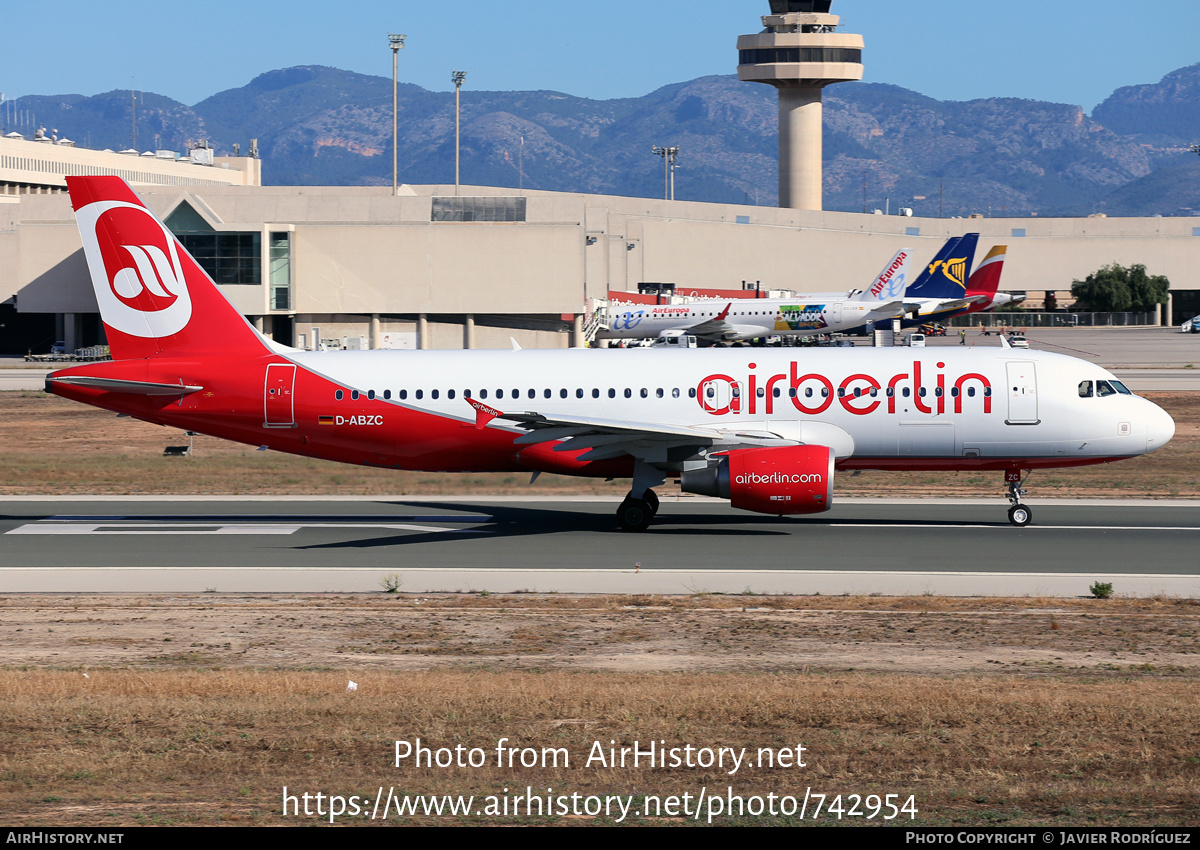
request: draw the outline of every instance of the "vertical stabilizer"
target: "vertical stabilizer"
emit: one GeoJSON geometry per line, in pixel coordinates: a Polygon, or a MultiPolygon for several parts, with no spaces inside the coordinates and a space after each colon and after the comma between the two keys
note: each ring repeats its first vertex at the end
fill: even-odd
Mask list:
{"type": "Polygon", "coordinates": [[[984,295],[991,299],[995,296],[998,290],[1006,254],[1007,245],[996,245],[989,252],[985,258],[970,276],[967,289],[968,296],[975,296],[984,295]]]}
{"type": "Polygon", "coordinates": [[[868,302],[891,302],[903,297],[911,277],[911,261],[913,252],[911,248],[904,248],[896,252],[869,287],[853,296],[850,300],[868,302]]]}
{"type": "Polygon", "coordinates": [[[909,297],[925,299],[959,299],[965,297],[967,282],[970,278],[975,248],[979,237],[979,233],[969,233],[958,239],[951,238],[906,292],[909,297]]]}
{"type": "Polygon", "coordinates": [[[261,354],[266,350],[260,337],[162,223],[144,205],[124,181],[116,177],[66,177],[96,297],[114,359],[218,353],[226,355],[261,354]]]}

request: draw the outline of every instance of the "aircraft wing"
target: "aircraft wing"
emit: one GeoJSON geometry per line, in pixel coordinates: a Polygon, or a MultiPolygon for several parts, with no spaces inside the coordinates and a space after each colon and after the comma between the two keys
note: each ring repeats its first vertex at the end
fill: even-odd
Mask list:
{"type": "Polygon", "coordinates": [[[927,299],[914,301],[910,300],[904,303],[905,314],[911,314],[916,318],[946,311],[963,309],[974,303],[971,299],[951,299],[947,300],[927,299]]]}
{"type": "Polygon", "coordinates": [[[730,335],[737,333],[737,329],[726,321],[732,305],[730,302],[717,316],[689,327],[680,329],[707,341],[728,339],[730,335]]]}
{"type": "Polygon", "coordinates": [[[872,317],[889,318],[893,318],[903,316],[908,310],[909,305],[904,301],[901,300],[879,305],[878,307],[873,307],[870,314],[872,317]]]}
{"type": "Polygon", "coordinates": [[[722,451],[751,447],[799,445],[802,440],[790,439],[774,433],[750,429],[679,426],[642,422],[541,414],[536,412],[504,413],[473,399],[466,399],[476,409],[476,428],[501,427],[522,432],[514,441],[516,445],[532,445],[555,441],[554,451],[588,450],[577,458],[584,461],[603,460],[627,455],[651,463],[666,462],[668,450],[686,448],[696,452],[707,449],[722,451]]]}

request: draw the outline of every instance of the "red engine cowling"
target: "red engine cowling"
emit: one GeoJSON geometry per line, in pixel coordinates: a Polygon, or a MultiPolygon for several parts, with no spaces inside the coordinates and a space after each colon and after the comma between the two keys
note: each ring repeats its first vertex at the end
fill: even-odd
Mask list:
{"type": "Polygon", "coordinates": [[[704,469],[685,471],[681,477],[682,490],[729,498],[733,507],[766,514],[787,515],[819,513],[828,510],[832,503],[834,472],[834,452],[826,446],[804,445],[784,447],[734,450],[713,460],[717,462],[704,469]]]}

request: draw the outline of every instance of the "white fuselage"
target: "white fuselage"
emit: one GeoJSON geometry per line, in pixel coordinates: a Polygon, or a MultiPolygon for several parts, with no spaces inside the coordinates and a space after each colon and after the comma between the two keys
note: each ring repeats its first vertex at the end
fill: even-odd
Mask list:
{"type": "MultiPolygon", "coordinates": [[[[833,426],[851,438],[850,454],[839,448],[839,462],[858,467],[894,467],[896,461],[936,458],[941,466],[967,468],[992,461],[1025,459],[1039,466],[1063,466],[1144,454],[1166,443],[1175,432],[1171,418],[1153,403],[1132,394],[1080,397],[1080,382],[1113,381],[1111,374],[1093,364],[1061,355],[1033,351],[940,348],[924,351],[886,349],[794,350],[690,350],[457,351],[293,353],[292,361],[343,386],[392,404],[470,423],[475,415],[465,393],[503,412],[604,420],[774,434],[783,440],[804,440],[805,425],[833,426]]],[[[321,408],[333,414],[355,408],[349,397],[321,408]]],[[[388,437],[403,442],[403,433],[388,437]]]]}
{"type": "Polygon", "coordinates": [[[847,300],[845,296],[829,299],[807,295],[799,298],[722,300],[672,305],[614,305],[609,307],[608,327],[597,332],[598,339],[633,339],[656,338],[670,331],[687,331],[705,339],[743,340],[776,335],[810,335],[845,331],[879,319],[878,302],[847,300]],[[728,304],[730,309],[723,322],[724,328],[714,333],[704,333],[702,326],[717,319],[728,304]]]}

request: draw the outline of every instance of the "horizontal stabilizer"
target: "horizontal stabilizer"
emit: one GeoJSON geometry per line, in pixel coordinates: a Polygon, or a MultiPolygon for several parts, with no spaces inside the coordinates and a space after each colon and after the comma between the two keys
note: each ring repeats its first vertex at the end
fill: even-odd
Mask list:
{"type": "Polygon", "coordinates": [[[203,390],[204,386],[158,383],[85,376],[70,376],[56,377],[52,375],[47,377],[47,383],[54,382],[70,385],[95,388],[115,392],[152,396],[177,396],[189,394],[203,390]]]}

